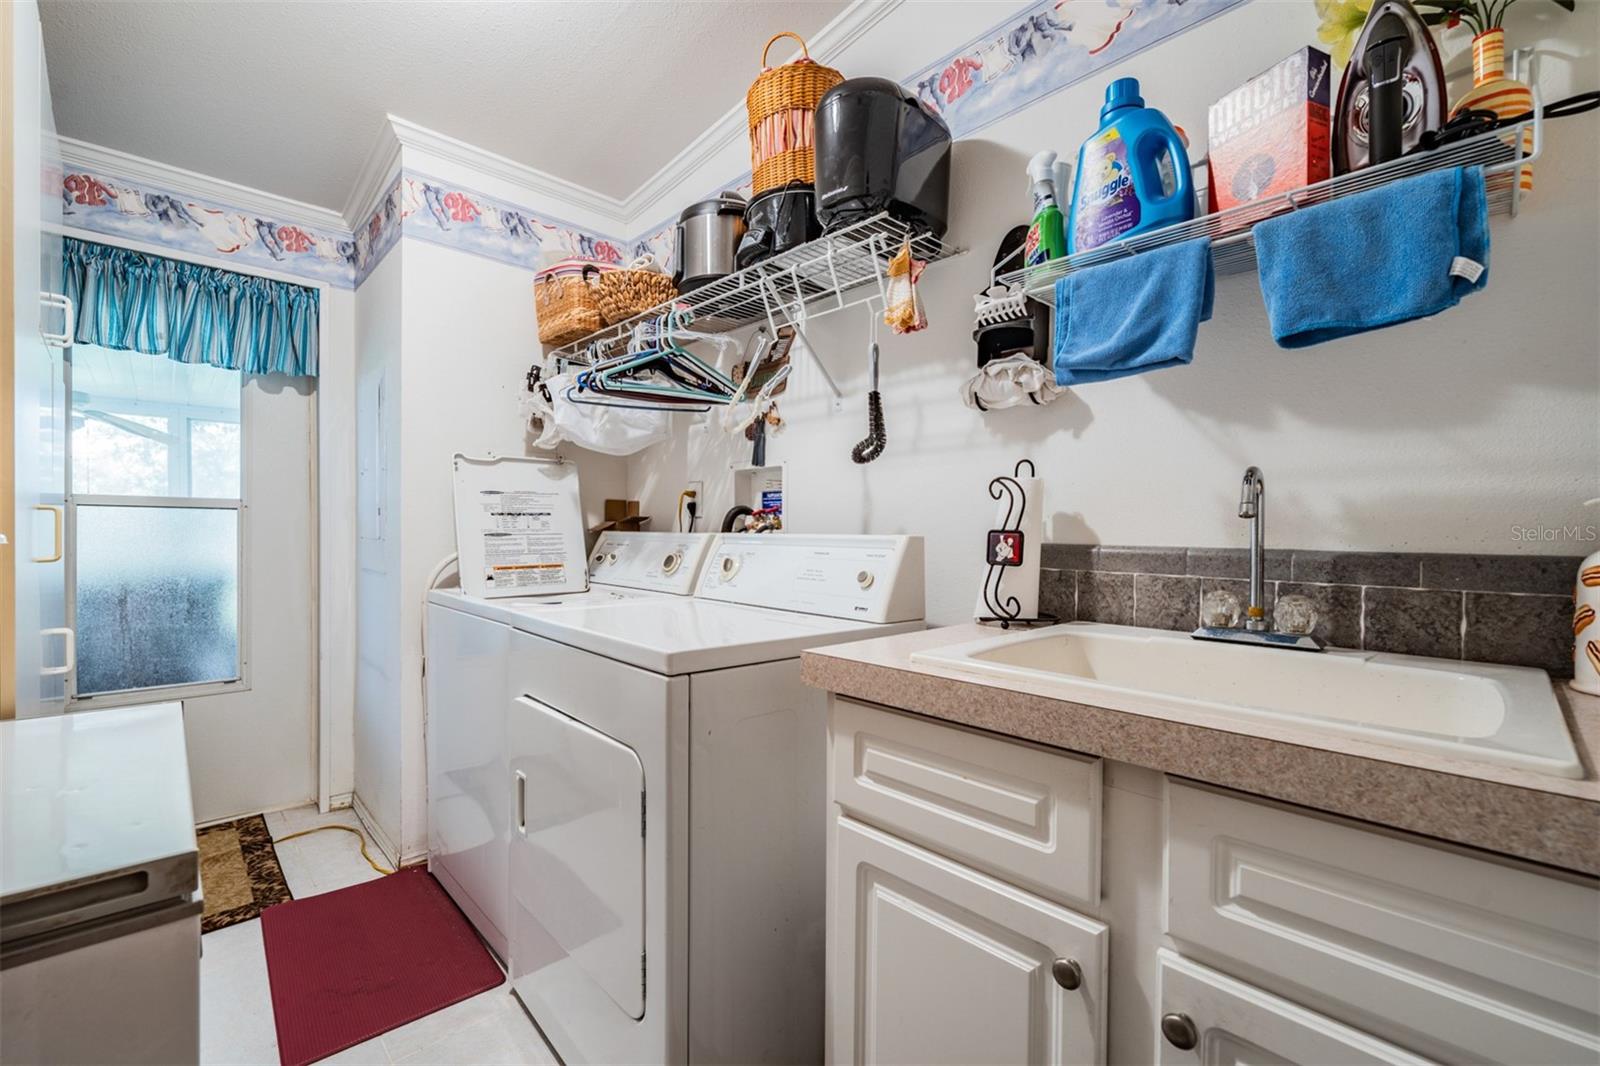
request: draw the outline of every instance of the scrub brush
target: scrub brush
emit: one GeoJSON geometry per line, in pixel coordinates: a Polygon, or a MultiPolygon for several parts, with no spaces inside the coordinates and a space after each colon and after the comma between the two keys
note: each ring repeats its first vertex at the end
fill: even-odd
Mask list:
{"type": "Polygon", "coordinates": [[[870,388],[868,396],[869,424],[869,435],[852,449],[851,456],[853,461],[858,464],[870,463],[881,455],[886,445],[885,421],[879,387],[879,346],[874,340],[869,348],[870,388]]]}

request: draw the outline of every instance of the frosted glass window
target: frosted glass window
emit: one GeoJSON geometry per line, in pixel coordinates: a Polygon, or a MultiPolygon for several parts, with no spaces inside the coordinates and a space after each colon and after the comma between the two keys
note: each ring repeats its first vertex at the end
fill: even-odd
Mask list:
{"type": "Polygon", "coordinates": [[[77,563],[76,620],[78,651],[76,686],[79,696],[132,689],[234,680],[240,676],[238,630],[238,510],[231,508],[135,507],[80,504],[77,509],[77,563]]]}

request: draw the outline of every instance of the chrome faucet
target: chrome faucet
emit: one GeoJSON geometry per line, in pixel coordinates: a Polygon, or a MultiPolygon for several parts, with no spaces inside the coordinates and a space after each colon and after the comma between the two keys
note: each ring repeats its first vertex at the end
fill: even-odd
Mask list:
{"type": "Polygon", "coordinates": [[[1245,629],[1254,632],[1263,632],[1269,629],[1265,611],[1264,573],[1265,569],[1264,550],[1264,478],[1259,468],[1253,465],[1244,472],[1238,513],[1240,518],[1251,520],[1249,602],[1246,610],[1245,629]]]}
{"type": "Polygon", "coordinates": [[[1253,465],[1245,471],[1241,486],[1238,516],[1251,522],[1249,596],[1242,628],[1202,625],[1193,632],[1194,639],[1234,642],[1309,651],[1323,651],[1326,642],[1311,633],[1280,633],[1272,629],[1266,614],[1265,597],[1264,476],[1259,468],[1253,465]]]}

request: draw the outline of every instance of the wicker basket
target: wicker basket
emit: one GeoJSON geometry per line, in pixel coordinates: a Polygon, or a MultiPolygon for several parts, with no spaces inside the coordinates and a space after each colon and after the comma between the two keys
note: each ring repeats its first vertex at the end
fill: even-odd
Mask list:
{"type": "Polygon", "coordinates": [[[838,71],[811,61],[804,41],[796,34],[785,31],[770,38],[762,55],[763,70],[747,93],[748,128],[750,137],[754,196],[795,183],[814,184],[814,113],[825,92],[845,79],[838,71]],[[786,36],[800,42],[803,55],[800,60],[771,69],[765,65],[772,44],[786,36]]]}
{"type": "Polygon", "coordinates": [[[590,275],[605,275],[596,265],[586,265],[578,275],[552,273],[535,279],[534,294],[539,341],[548,345],[565,345],[601,328],[604,324],[598,301],[597,285],[590,275]]]}
{"type": "Polygon", "coordinates": [[[627,267],[606,272],[601,275],[596,286],[596,295],[600,312],[608,325],[624,321],[678,295],[677,289],[670,275],[645,267],[653,263],[653,257],[642,256],[627,267]]]}

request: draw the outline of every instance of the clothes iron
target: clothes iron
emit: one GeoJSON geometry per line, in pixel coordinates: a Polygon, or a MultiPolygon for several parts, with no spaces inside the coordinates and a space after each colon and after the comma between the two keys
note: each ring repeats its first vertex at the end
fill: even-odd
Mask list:
{"type": "Polygon", "coordinates": [[[1342,76],[1334,116],[1332,155],[1335,175],[1394,160],[1417,148],[1424,134],[1438,129],[1445,121],[1448,104],[1442,62],[1427,24],[1407,0],[1378,0],[1371,8],[1342,76]]]}

